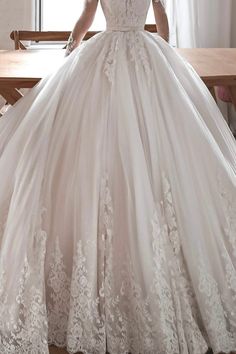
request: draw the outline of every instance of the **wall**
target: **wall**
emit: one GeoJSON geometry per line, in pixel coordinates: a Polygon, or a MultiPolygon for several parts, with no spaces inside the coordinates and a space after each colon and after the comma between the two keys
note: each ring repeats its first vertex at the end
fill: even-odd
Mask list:
{"type": "Polygon", "coordinates": [[[232,17],[232,28],[231,37],[232,47],[235,47],[236,49],[236,0],[233,0],[232,17]]]}
{"type": "Polygon", "coordinates": [[[8,49],[13,48],[13,44],[9,37],[10,32],[15,29],[32,29],[34,24],[34,0],[0,0],[0,49],[8,49]]]}

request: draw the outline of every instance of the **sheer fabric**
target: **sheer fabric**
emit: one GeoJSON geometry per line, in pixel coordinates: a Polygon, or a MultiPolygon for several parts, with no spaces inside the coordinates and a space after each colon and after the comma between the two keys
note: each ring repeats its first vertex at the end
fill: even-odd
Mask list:
{"type": "Polygon", "coordinates": [[[48,353],[48,344],[66,347],[70,354],[78,352],[104,354],[106,350],[113,354],[205,354],[209,346],[216,353],[222,352],[229,353],[236,348],[236,146],[234,138],[209,92],[192,68],[161,38],[144,30],[145,18],[150,4],[150,0],[101,0],[107,23],[107,30],[96,35],[76,49],[55,72],[44,79],[4,115],[0,123],[0,354],[48,353]]]}

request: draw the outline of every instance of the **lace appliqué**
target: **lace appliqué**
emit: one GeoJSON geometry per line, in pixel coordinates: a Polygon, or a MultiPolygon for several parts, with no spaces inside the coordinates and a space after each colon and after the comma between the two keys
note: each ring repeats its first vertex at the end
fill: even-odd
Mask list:
{"type": "Polygon", "coordinates": [[[102,4],[107,21],[108,28],[115,28],[120,29],[121,32],[112,31],[112,38],[109,51],[106,55],[104,67],[104,71],[110,83],[113,83],[116,63],[116,58],[119,45],[119,39],[126,42],[123,48],[129,52],[130,60],[134,62],[137,71],[139,68],[139,63],[141,63],[150,84],[151,74],[151,66],[149,62],[146,48],[145,48],[143,39],[139,31],[133,30],[128,30],[126,33],[126,29],[138,28],[142,29],[144,26],[149,5],[149,0],[120,0],[122,1],[110,0],[107,4],[107,0],[103,0],[102,4]]]}
{"type": "Polygon", "coordinates": [[[66,269],[65,265],[63,261],[63,255],[60,249],[59,241],[57,237],[55,245],[55,249],[51,257],[50,270],[47,281],[47,286],[48,298],[47,305],[47,311],[49,327],[49,331],[48,335],[49,339],[49,344],[53,344],[55,343],[60,347],[64,345],[66,341],[66,334],[65,329],[67,325],[68,321],[68,317],[70,304],[70,290],[69,292],[70,283],[68,274],[66,273],[66,269]]]}
{"type": "Polygon", "coordinates": [[[136,70],[139,70],[139,64],[140,62],[142,66],[146,75],[147,81],[148,79],[148,84],[150,84],[151,78],[151,70],[152,72],[150,61],[149,63],[146,47],[145,49],[144,41],[140,32],[138,31],[130,31],[126,34],[127,38],[127,45],[129,50],[130,56],[130,60],[134,62],[136,70]]]}
{"type": "Polygon", "coordinates": [[[194,316],[195,301],[190,284],[184,269],[185,265],[176,271],[176,262],[180,262],[180,245],[177,234],[177,225],[172,200],[170,186],[167,179],[163,177],[164,195],[162,203],[158,203],[151,221],[153,242],[153,273],[154,277],[147,297],[138,281],[128,250],[124,250],[124,255],[119,265],[121,282],[113,277],[115,266],[113,240],[113,212],[112,199],[106,175],[101,182],[101,199],[99,219],[100,220],[98,245],[99,253],[97,282],[94,282],[88,261],[91,250],[96,249],[96,244],[88,240],[84,243],[78,242],[76,253],[74,257],[72,276],[66,275],[62,253],[57,242],[47,283],[49,287],[48,291],[53,295],[50,299],[59,304],[52,304],[50,308],[55,315],[55,309],[58,309],[57,316],[48,317],[56,324],[50,323],[54,330],[49,332],[53,335],[49,342],[62,346],[67,346],[67,350],[71,353],[82,351],[86,354],[93,352],[100,353],[106,349],[112,353],[125,353],[129,351],[133,353],[157,353],[157,347],[160,352],[177,353],[180,345],[184,353],[188,353],[187,348],[193,348],[193,354],[207,351],[207,346],[197,325],[197,321],[194,316]],[[168,243],[176,256],[175,260],[168,263],[167,254],[168,243]],[[59,319],[63,325],[58,328],[59,319]],[[97,292],[94,284],[98,284],[97,292]],[[154,305],[155,311],[150,310],[154,305]],[[68,302],[70,307],[68,316],[68,302]]]}
{"type": "Polygon", "coordinates": [[[211,274],[207,272],[207,266],[201,258],[200,261],[199,270],[200,274],[199,289],[201,293],[205,295],[205,311],[203,315],[206,323],[208,335],[210,338],[210,342],[213,343],[213,349],[217,352],[222,352],[228,353],[232,351],[235,347],[235,339],[232,333],[227,330],[227,325],[226,321],[228,316],[224,309],[225,309],[225,305],[219,291],[218,286],[215,280],[211,274]]]}
{"type": "Polygon", "coordinates": [[[182,252],[178,231],[176,214],[174,207],[170,183],[165,174],[163,172],[162,177],[163,192],[164,196],[162,201],[156,205],[153,222],[153,234],[157,236],[153,239],[153,245],[155,266],[154,270],[155,276],[153,285],[155,288],[154,294],[159,294],[159,308],[162,320],[163,332],[161,337],[165,338],[165,346],[161,349],[165,352],[172,353],[178,352],[179,348],[181,353],[188,353],[190,349],[194,353],[206,352],[208,347],[203,336],[204,332],[196,300],[182,252]]]}
{"type": "Polygon", "coordinates": [[[108,79],[111,84],[114,82],[115,70],[117,58],[117,52],[119,48],[119,36],[118,36],[115,34],[113,34],[112,42],[110,46],[109,50],[106,56],[103,70],[108,79]]]}
{"type": "Polygon", "coordinates": [[[108,26],[114,27],[119,26],[117,27],[136,26],[144,26],[146,19],[148,9],[149,5],[149,0],[119,0],[121,1],[113,0],[102,0],[102,5],[107,22],[108,26]]]}
{"type": "MultiPolygon", "coordinates": [[[[206,309],[204,313],[204,317],[211,343],[215,343],[213,349],[217,352],[222,351],[227,353],[235,349],[236,336],[232,334],[236,332],[236,314],[234,310],[236,303],[236,270],[224,243],[222,240],[221,255],[223,260],[224,260],[226,284],[225,289],[220,290],[218,285],[212,274],[207,270],[208,268],[201,257],[199,260],[199,275],[200,273],[199,288],[200,292],[204,294],[206,309]],[[227,298],[224,294],[231,290],[231,298],[234,303],[228,304],[227,298]]],[[[232,196],[226,192],[221,175],[217,174],[218,189],[223,212],[223,209],[226,223],[223,229],[227,238],[232,246],[232,255],[236,258],[236,244],[235,240],[236,228],[236,205],[232,196]]]]}
{"type": "Polygon", "coordinates": [[[39,353],[48,353],[47,330],[47,318],[45,301],[44,274],[44,261],[46,250],[46,234],[43,230],[39,230],[35,235],[34,240],[34,253],[29,259],[25,257],[18,284],[18,292],[14,303],[8,303],[8,295],[4,290],[7,279],[3,264],[1,264],[0,279],[1,277],[0,306],[0,331],[1,335],[0,350],[2,354],[12,354],[17,352],[22,354],[39,353]]]}
{"type": "Polygon", "coordinates": [[[149,62],[147,53],[141,33],[138,31],[128,31],[126,32],[113,32],[112,39],[109,50],[106,55],[103,70],[109,81],[112,85],[114,83],[115,75],[115,70],[117,61],[117,57],[119,49],[119,42],[124,39],[126,43],[128,58],[126,58],[135,64],[135,68],[138,72],[141,63],[141,65],[145,73],[149,85],[151,81],[151,74],[152,70],[150,62],[149,62]],[[124,34],[124,38],[123,39],[122,34],[124,34]]]}
{"type": "MultiPolygon", "coordinates": [[[[173,354],[177,353],[186,354],[190,352],[196,354],[207,352],[206,336],[202,324],[197,303],[188,273],[181,246],[178,225],[170,182],[164,173],[162,177],[163,199],[157,202],[150,220],[150,231],[153,253],[153,266],[150,270],[152,276],[148,287],[142,287],[140,280],[140,275],[131,260],[128,247],[121,258],[117,259],[114,253],[114,213],[108,175],[104,176],[101,183],[101,194],[99,212],[98,237],[94,239],[79,240],[75,246],[75,252],[73,258],[73,268],[70,272],[66,266],[58,237],[52,256],[47,281],[47,307],[44,295],[44,265],[46,234],[42,231],[36,236],[34,269],[26,258],[19,284],[19,290],[15,305],[21,305],[21,320],[15,321],[15,306],[8,310],[9,321],[6,326],[0,321],[0,329],[5,328],[9,329],[1,339],[4,346],[3,354],[12,354],[20,349],[22,353],[48,353],[47,343],[67,348],[70,354],[81,351],[85,354],[102,354],[107,350],[112,353],[143,353],[151,354],[164,353],[173,354]],[[98,259],[93,263],[93,255],[99,255],[98,259]],[[47,323],[49,328],[47,339],[47,323]],[[31,285],[30,292],[27,284],[31,285]]],[[[206,315],[206,323],[222,323],[225,315],[220,300],[217,296],[217,287],[215,281],[205,274],[206,267],[202,263],[200,271],[201,277],[199,286],[201,293],[205,295],[209,311],[206,315]]],[[[221,337],[226,339],[216,344],[219,350],[229,351],[233,348],[230,334],[222,327],[221,337]]],[[[6,310],[7,298],[1,293],[2,304],[0,316],[2,320],[6,310]]],[[[1,284],[4,284],[4,274],[2,274],[1,284]]],[[[218,333],[214,326],[213,333],[218,333]]]]}

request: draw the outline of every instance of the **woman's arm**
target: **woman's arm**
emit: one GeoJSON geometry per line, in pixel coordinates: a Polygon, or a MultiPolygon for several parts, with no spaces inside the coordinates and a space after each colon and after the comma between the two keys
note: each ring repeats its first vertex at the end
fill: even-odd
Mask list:
{"type": "Polygon", "coordinates": [[[84,0],[84,3],[82,13],[77,21],[68,41],[66,49],[66,55],[69,55],[80,43],[90,27],[92,23],[95,16],[96,10],[97,10],[98,0],[84,0]]]}
{"type": "Polygon", "coordinates": [[[169,39],[169,27],[167,15],[165,9],[160,0],[154,0],[152,1],[154,13],[156,23],[157,31],[161,37],[167,41],[168,43],[169,39]]]}

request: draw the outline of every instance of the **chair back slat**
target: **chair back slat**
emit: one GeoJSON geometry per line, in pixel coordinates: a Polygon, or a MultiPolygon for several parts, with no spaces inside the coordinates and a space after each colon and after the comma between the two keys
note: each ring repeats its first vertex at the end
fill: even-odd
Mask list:
{"type": "MultiPolygon", "coordinates": [[[[10,37],[14,42],[15,44],[15,49],[18,50],[20,49],[25,50],[27,49],[25,45],[21,42],[24,41],[45,42],[65,42],[67,41],[69,37],[71,32],[69,31],[17,31],[15,30],[11,32],[10,37]]],[[[83,40],[87,40],[96,34],[100,32],[101,31],[88,31],[84,37],[83,40]]],[[[145,30],[146,30],[150,32],[156,32],[156,25],[149,24],[145,25],[145,30]]]]}

